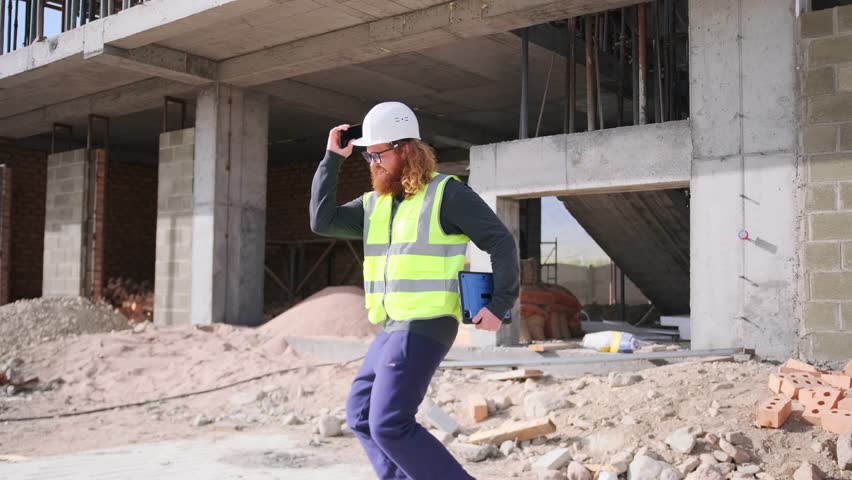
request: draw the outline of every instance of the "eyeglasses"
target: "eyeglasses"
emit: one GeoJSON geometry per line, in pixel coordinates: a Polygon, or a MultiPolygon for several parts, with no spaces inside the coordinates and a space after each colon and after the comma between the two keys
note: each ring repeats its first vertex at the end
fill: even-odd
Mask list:
{"type": "Polygon", "coordinates": [[[382,162],[381,154],[386,153],[399,147],[399,143],[391,143],[392,147],[383,151],[379,152],[372,152],[366,151],[362,153],[363,158],[369,163],[375,163],[379,166],[382,162]]]}

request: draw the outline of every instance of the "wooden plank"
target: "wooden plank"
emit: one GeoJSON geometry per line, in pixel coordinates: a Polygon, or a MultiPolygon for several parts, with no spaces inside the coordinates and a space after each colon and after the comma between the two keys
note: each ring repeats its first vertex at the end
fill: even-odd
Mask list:
{"type": "Polygon", "coordinates": [[[487,400],[480,394],[475,393],[468,396],[468,408],[472,419],[476,422],[481,422],[488,418],[489,412],[487,400]]]}
{"type": "Polygon", "coordinates": [[[543,376],[543,372],[541,370],[533,369],[516,369],[518,370],[513,370],[486,375],[483,379],[487,381],[521,380],[529,378],[537,378],[543,376]]]}
{"type": "Polygon", "coordinates": [[[539,353],[546,352],[562,350],[567,349],[574,349],[580,347],[575,343],[558,342],[560,343],[535,343],[528,346],[529,350],[539,353]]]}
{"type": "Polygon", "coordinates": [[[556,428],[553,422],[548,417],[534,420],[510,423],[498,428],[486,431],[478,432],[470,436],[469,441],[474,444],[483,444],[488,443],[496,445],[500,445],[507,440],[514,440],[520,442],[534,439],[541,436],[555,432],[556,428]]]}

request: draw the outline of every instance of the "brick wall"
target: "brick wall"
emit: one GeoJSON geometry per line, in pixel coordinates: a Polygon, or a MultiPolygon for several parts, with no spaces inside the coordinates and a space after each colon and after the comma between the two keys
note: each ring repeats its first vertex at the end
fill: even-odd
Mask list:
{"type": "Polygon", "coordinates": [[[86,200],[85,158],[87,150],[82,149],[54,154],[48,156],[46,197],[46,209],[44,229],[44,249],[43,286],[42,291],[44,296],[79,296],[81,292],[81,269],[83,265],[83,249],[82,245],[86,200]]]}
{"type": "Polygon", "coordinates": [[[195,128],[160,134],[157,198],[155,271],[155,295],[154,322],[159,325],[189,324],[191,310],[193,191],[195,128]]]}
{"type": "Polygon", "coordinates": [[[12,171],[10,166],[0,165],[0,306],[9,302],[9,257],[11,226],[11,192],[12,171]]]}
{"type": "Polygon", "coordinates": [[[800,21],[801,44],[802,126],[801,143],[806,193],[805,206],[805,240],[802,247],[802,262],[805,288],[801,295],[805,301],[802,348],[804,355],[816,360],[847,360],[852,342],[852,5],[804,14],[800,21]]]}
{"type": "MultiPolygon", "coordinates": [[[[267,246],[266,265],[289,285],[291,250],[295,250],[295,284],[300,283],[310,269],[326,250],[327,244],[311,242],[321,239],[310,230],[308,206],[312,179],[318,165],[318,158],[305,161],[289,161],[271,162],[268,172],[267,211],[267,246]],[[308,241],[302,246],[295,245],[296,241],[308,241]]],[[[329,285],[359,285],[363,283],[360,263],[356,261],[346,243],[340,241],[307,281],[299,296],[303,298],[329,285]]],[[[345,161],[339,176],[338,204],[345,203],[371,190],[369,168],[360,158],[353,157],[345,161]]],[[[267,276],[265,283],[266,303],[277,302],[281,297],[281,289],[267,276]]],[[[357,254],[363,255],[361,244],[356,240],[353,245],[357,254]]]]}
{"type": "Polygon", "coordinates": [[[11,142],[0,139],[0,161],[6,164],[12,172],[12,181],[11,186],[12,204],[26,207],[11,209],[9,225],[10,230],[8,254],[9,302],[24,298],[34,298],[42,295],[42,272],[45,217],[46,167],[46,153],[13,147],[11,142]]]}
{"type": "Polygon", "coordinates": [[[103,280],[107,281],[111,278],[129,278],[138,282],[147,281],[153,284],[154,276],[156,242],[158,169],[156,165],[147,165],[109,160],[106,170],[104,211],[103,256],[103,280]]]}
{"type": "Polygon", "coordinates": [[[105,189],[107,173],[107,152],[101,149],[93,151],[93,163],[95,170],[95,187],[93,203],[91,209],[94,221],[94,238],[89,241],[93,259],[89,260],[92,267],[88,277],[92,289],[90,294],[85,295],[94,298],[102,298],[105,283],[104,272],[104,254],[106,239],[104,234],[105,228],[105,189]]]}

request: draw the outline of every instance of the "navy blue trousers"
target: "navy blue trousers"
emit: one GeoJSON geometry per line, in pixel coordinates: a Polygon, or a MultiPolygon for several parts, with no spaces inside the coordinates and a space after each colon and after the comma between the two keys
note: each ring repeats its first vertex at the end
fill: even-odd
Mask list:
{"type": "Polygon", "coordinates": [[[415,421],[415,416],[435,372],[448,351],[448,347],[428,337],[406,331],[382,332],[375,338],[355,379],[347,403],[347,423],[362,444],[373,467],[381,480],[401,479],[422,480],[436,479],[445,480],[466,480],[473,479],[437,439],[415,421]]]}

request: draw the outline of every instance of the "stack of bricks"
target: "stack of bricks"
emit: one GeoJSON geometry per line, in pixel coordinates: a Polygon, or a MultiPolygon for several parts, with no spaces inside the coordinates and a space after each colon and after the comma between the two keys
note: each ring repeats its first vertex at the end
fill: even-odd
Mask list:
{"type": "Polygon", "coordinates": [[[805,235],[802,254],[806,286],[802,294],[806,300],[804,320],[803,351],[807,357],[817,360],[832,360],[846,356],[852,340],[852,5],[802,14],[800,26],[801,41],[802,129],[801,150],[804,166],[806,197],[803,227],[805,235]]]}
{"type": "Polygon", "coordinates": [[[155,266],[155,289],[154,322],[161,325],[186,324],[190,322],[191,305],[192,261],[192,232],[194,201],[193,192],[195,141],[195,130],[191,129],[162,133],[160,137],[160,145],[155,266]]]}
{"type": "Polygon", "coordinates": [[[82,245],[86,203],[85,150],[81,149],[48,156],[44,249],[43,296],[79,296],[81,292],[81,274],[83,246],[82,245]]]}
{"type": "Polygon", "coordinates": [[[781,368],[779,372],[771,374],[769,378],[769,390],[775,395],[758,404],[755,414],[757,427],[780,428],[795,411],[800,413],[802,421],[836,434],[852,433],[852,359],[843,372],[829,372],[818,369],[806,363],[790,358],[781,368]]]}

